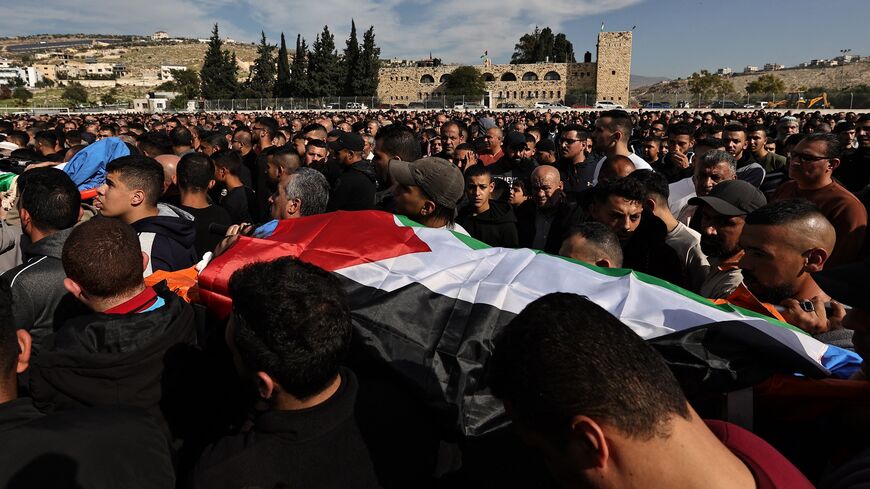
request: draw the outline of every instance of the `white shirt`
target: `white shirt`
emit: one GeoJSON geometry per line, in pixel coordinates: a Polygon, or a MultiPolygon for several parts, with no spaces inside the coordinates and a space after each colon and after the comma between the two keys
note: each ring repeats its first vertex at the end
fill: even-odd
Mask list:
{"type": "Polygon", "coordinates": [[[693,230],[682,223],[678,223],[676,227],[666,235],[665,240],[666,244],[675,250],[683,266],[683,268],[689,280],[688,288],[694,292],[698,292],[706,277],[710,269],[710,265],[705,254],[701,251],[700,242],[701,236],[697,231],[693,230]]]}

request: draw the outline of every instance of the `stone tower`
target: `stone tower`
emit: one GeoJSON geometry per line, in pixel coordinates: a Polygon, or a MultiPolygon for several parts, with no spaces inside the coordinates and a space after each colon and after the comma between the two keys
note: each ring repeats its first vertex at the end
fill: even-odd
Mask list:
{"type": "Polygon", "coordinates": [[[632,32],[600,32],[598,37],[597,52],[597,63],[596,96],[598,100],[608,100],[627,107],[629,102],[631,56],[632,46],[632,32]]]}

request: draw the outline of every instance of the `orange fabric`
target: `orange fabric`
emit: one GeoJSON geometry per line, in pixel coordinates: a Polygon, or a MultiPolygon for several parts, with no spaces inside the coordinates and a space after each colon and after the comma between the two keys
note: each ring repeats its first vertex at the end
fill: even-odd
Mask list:
{"type": "Polygon", "coordinates": [[[80,195],[82,201],[87,200],[94,198],[97,194],[97,188],[91,188],[93,189],[84,190],[80,191],[80,195]]]}
{"type": "Polygon", "coordinates": [[[764,303],[758,300],[746,287],[742,282],[726,299],[710,299],[716,304],[730,304],[750,310],[757,313],[765,315],[784,322],[787,322],[781,314],[775,309],[774,305],[768,303],[764,303]]]}
{"type": "Polygon", "coordinates": [[[197,284],[198,273],[195,267],[171,272],[159,270],[144,278],[146,286],[153,286],[165,280],[169,289],[187,302],[197,302],[199,298],[199,290],[197,284]]]}

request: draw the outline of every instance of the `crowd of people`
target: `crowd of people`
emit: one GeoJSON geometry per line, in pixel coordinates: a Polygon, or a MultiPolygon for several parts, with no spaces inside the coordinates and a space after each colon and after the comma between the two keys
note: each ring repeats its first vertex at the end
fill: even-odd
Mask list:
{"type": "MultiPolygon", "coordinates": [[[[691,404],[660,354],[616,318],[582,296],[552,293],[533,302],[498,334],[488,376],[492,391],[504,402],[513,427],[473,440],[451,433],[414,389],[353,355],[351,313],[341,284],[329,272],[291,257],[244,266],[229,281],[233,312],[228,323],[218,323],[193,300],[148,277],[200,269],[244,235],[257,237],[276,222],[338,211],[386,210],[431,228],[446,228],[494,247],[535,249],[601,268],[626,268],[667,281],[709,300],[725,301],[796,327],[822,342],[870,356],[870,297],[864,284],[870,270],[866,235],[870,197],[870,113],[638,111],[419,111],[66,115],[21,116],[0,122],[0,351],[0,430],[8,441],[0,451],[0,482],[9,487],[313,487],[661,487],[858,488],[870,483],[869,422],[858,405],[806,421],[825,431],[849,413],[847,429],[824,450],[776,431],[766,440],[691,404]]],[[[866,407],[869,369],[857,373],[849,385],[866,407]]]]}

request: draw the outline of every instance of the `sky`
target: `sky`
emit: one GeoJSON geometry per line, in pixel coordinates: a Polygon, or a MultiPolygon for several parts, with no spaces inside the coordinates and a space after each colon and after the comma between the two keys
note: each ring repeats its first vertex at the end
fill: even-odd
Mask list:
{"type": "Polygon", "coordinates": [[[150,34],[160,29],[182,37],[207,37],[216,21],[223,35],[245,42],[258,41],[261,29],[274,44],[283,30],[291,50],[298,32],[310,43],[326,24],[336,36],[336,45],[341,50],[350,30],[350,19],[355,19],[359,34],[372,24],[384,58],[421,59],[432,55],[447,62],[481,63],[480,57],[486,50],[494,63],[507,63],[519,37],[537,25],[565,33],[574,46],[576,57],[581,61],[585,50],[595,54],[595,43],[602,21],[607,31],[634,30],[632,74],[645,76],[684,77],[701,69],[732,68],[738,71],[747,66],[774,62],[790,66],[809,59],[836,57],[841,49],[852,49],[853,54],[870,55],[870,36],[865,35],[870,13],[866,0],[753,0],[710,1],[646,0],[292,0],[45,0],[7,5],[0,19],[0,33],[5,36],[50,33],[150,34]]]}

